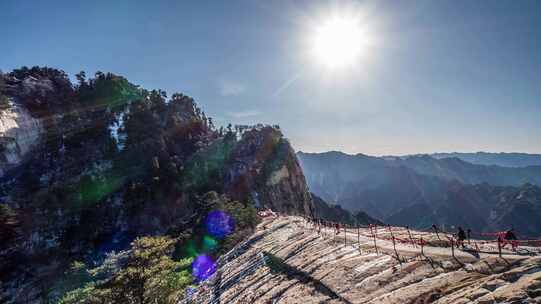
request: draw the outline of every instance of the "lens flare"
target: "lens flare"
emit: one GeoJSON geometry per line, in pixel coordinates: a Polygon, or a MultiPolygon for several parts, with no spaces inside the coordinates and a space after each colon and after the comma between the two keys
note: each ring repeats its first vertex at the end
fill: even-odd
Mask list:
{"type": "Polygon", "coordinates": [[[203,281],[207,279],[215,273],[216,269],[216,264],[210,256],[206,255],[200,255],[195,258],[192,264],[192,274],[196,279],[198,281],[203,281]]]}
{"type": "Polygon", "coordinates": [[[217,248],[218,243],[219,242],[210,236],[206,235],[203,238],[202,242],[202,246],[203,252],[210,252],[217,248]]]}
{"type": "Polygon", "coordinates": [[[185,256],[191,257],[195,257],[198,255],[198,251],[195,243],[194,240],[189,240],[183,249],[185,256]]]}
{"type": "Polygon", "coordinates": [[[219,210],[215,210],[210,212],[207,216],[205,224],[208,232],[211,236],[216,238],[221,239],[230,234],[234,231],[235,227],[234,219],[231,216],[224,212],[219,210]]]}

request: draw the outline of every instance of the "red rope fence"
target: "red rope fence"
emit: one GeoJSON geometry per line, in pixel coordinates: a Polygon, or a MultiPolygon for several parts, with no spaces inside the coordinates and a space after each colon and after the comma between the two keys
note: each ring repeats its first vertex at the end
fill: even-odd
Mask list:
{"type": "Polygon", "coordinates": [[[438,247],[447,247],[451,248],[451,254],[455,258],[455,248],[461,247],[466,251],[472,251],[479,255],[480,253],[495,254],[502,256],[502,251],[507,245],[511,245],[514,254],[522,254],[518,252],[520,246],[536,247],[536,250],[525,252],[530,255],[536,255],[541,253],[541,243],[541,239],[526,239],[522,240],[510,239],[506,239],[506,232],[502,232],[476,233],[476,235],[487,237],[495,237],[495,239],[489,240],[477,240],[471,238],[471,230],[468,230],[467,238],[460,239],[454,234],[443,230],[434,225],[431,229],[412,232],[408,226],[404,227],[379,226],[374,224],[366,225],[351,225],[318,219],[314,219],[305,217],[306,224],[317,230],[319,235],[323,233],[334,230],[334,238],[342,232],[344,236],[344,245],[347,246],[347,234],[352,232],[348,232],[348,228],[357,230],[357,242],[360,247],[360,235],[373,240],[375,250],[378,255],[378,249],[377,240],[391,241],[393,245],[393,249],[399,261],[400,261],[396,247],[397,243],[404,245],[410,245],[416,248],[420,247],[421,252],[424,256],[424,247],[433,243],[428,240],[435,235],[438,242],[438,247]],[[395,235],[395,232],[406,234],[405,237],[395,235]],[[484,246],[484,245],[496,244],[497,248],[484,246]],[[466,249],[464,242],[466,240],[470,248],[466,249]],[[448,240],[446,241],[440,237],[440,233],[448,240]]]}

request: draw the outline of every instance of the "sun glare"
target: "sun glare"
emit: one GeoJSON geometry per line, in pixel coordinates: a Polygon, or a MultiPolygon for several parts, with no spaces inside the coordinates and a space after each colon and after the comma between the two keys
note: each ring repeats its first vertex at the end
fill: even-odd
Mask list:
{"type": "Polygon", "coordinates": [[[348,67],[354,64],[358,59],[362,52],[362,44],[363,34],[360,26],[358,22],[355,18],[347,17],[335,17],[325,21],[317,27],[313,35],[312,48],[313,53],[317,61],[327,67],[332,69],[348,67]]]}

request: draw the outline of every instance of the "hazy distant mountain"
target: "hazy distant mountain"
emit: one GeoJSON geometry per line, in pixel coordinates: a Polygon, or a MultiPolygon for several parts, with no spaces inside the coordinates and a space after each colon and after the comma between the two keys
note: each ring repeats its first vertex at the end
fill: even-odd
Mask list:
{"type": "Polygon", "coordinates": [[[495,165],[507,167],[541,166],[541,154],[513,153],[490,153],[486,152],[464,153],[452,152],[454,153],[436,153],[429,155],[437,159],[455,157],[474,164],[485,165],[495,165]]]}
{"type": "Polygon", "coordinates": [[[432,176],[436,176],[451,180],[455,179],[463,183],[470,184],[474,184],[486,182],[493,185],[499,185],[504,186],[508,185],[515,186],[519,186],[528,183],[541,185],[541,166],[515,167],[505,167],[493,165],[488,166],[484,165],[473,164],[462,160],[458,158],[443,158],[439,159],[426,155],[419,156],[411,156],[394,160],[387,160],[387,163],[392,166],[404,166],[413,169],[418,173],[432,176]]]}
{"type": "Polygon", "coordinates": [[[399,172],[410,175],[415,174],[440,177],[446,180],[454,180],[467,184],[487,183],[498,186],[518,186],[528,183],[541,185],[541,166],[533,166],[517,168],[511,168],[507,167],[478,165],[463,161],[457,158],[445,158],[439,159],[426,155],[399,157],[374,157],[361,154],[351,155],[340,152],[333,151],[324,153],[297,153],[312,191],[327,201],[337,201],[344,198],[342,193],[351,183],[355,184],[355,190],[363,190],[367,188],[373,188],[388,181],[390,176],[399,172]]]}
{"type": "Polygon", "coordinates": [[[351,224],[359,224],[363,225],[370,224],[383,224],[382,222],[370,217],[366,212],[360,211],[353,213],[347,210],[343,209],[340,205],[336,205],[330,204],[326,202],[315,194],[311,192],[312,199],[314,203],[315,210],[314,215],[317,218],[323,219],[328,221],[344,223],[351,224]]]}
{"type": "Polygon", "coordinates": [[[461,225],[472,229],[477,232],[499,231],[513,227],[523,236],[537,236],[541,234],[541,188],[530,184],[526,184],[520,187],[498,187],[487,184],[467,185],[456,183],[447,186],[434,201],[410,204],[399,209],[385,219],[388,223],[396,225],[408,225],[416,227],[429,227],[433,222],[449,227],[453,225],[461,225]]]}
{"type": "Polygon", "coordinates": [[[437,159],[429,156],[413,156],[402,158],[387,157],[383,158],[363,155],[349,155],[339,152],[330,152],[317,154],[299,152],[298,156],[309,186],[312,191],[327,201],[335,203],[350,211],[363,210],[371,216],[391,224],[409,225],[416,227],[428,227],[434,223],[450,225],[460,224],[476,230],[504,229],[512,225],[521,225],[520,232],[526,234],[541,234],[541,226],[535,223],[541,216],[541,188],[532,184],[541,184],[541,167],[511,168],[492,166],[475,165],[456,158],[437,159]]]}

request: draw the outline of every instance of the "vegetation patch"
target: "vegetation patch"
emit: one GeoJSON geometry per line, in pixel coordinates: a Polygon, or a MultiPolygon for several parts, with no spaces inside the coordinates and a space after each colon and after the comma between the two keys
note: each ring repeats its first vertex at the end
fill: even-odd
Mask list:
{"type": "Polygon", "coordinates": [[[76,261],[62,282],[71,285],[83,282],[83,286],[65,293],[56,303],[63,304],[102,303],[175,303],[183,295],[184,289],[192,283],[192,277],[190,272],[191,258],[182,259],[174,261],[171,257],[176,240],[169,237],[161,236],[157,237],[142,237],[135,240],[132,244],[132,248],[120,267],[114,261],[105,266],[89,269],[82,263],[76,261]]]}
{"type": "Polygon", "coordinates": [[[204,192],[214,189],[221,189],[223,184],[224,170],[234,148],[236,143],[236,139],[228,137],[214,141],[211,145],[200,152],[196,153],[188,163],[182,177],[182,187],[184,191],[204,192]]]}

